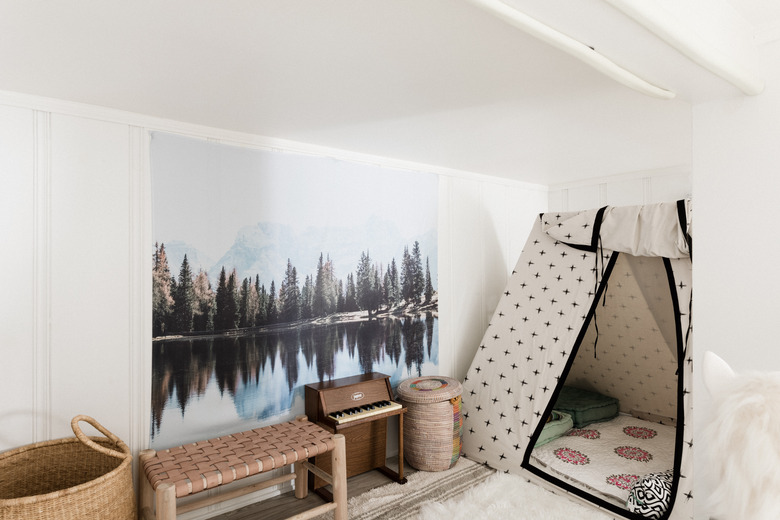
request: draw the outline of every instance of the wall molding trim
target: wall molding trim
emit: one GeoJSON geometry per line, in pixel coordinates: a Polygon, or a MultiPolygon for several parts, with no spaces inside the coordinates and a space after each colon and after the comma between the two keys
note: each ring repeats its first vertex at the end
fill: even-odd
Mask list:
{"type": "Polygon", "coordinates": [[[32,386],[34,411],[33,416],[33,441],[37,442],[50,439],[52,430],[51,387],[51,231],[51,116],[48,112],[33,111],[33,162],[34,224],[34,263],[33,296],[34,306],[33,355],[34,369],[32,386]]]}
{"type": "Polygon", "coordinates": [[[129,126],[128,190],[129,196],[129,261],[130,269],[128,282],[129,294],[129,355],[128,362],[131,392],[130,396],[129,423],[131,427],[128,445],[134,453],[149,447],[149,433],[151,426],[151,355],[149,343],[152,336],[151,285],[148,281],[152,278],[150,262],[152,255],[150,239],[152,235],[151,224],[150,149],[149,145],[150,139],[149,132],[143,127],[129,126]]]}
{"type": "Polygon", "coordinates": [[[550,211],[575,211],[606,206],[651,204],[658,202],[666,202],[692,196],[691,175],[686,165],[655,170],[634,172],[582,182],[561,185],[556,189],[550,188],[548,202],[550,211]]]}
{"type": "Polygon", "coordinates": [[[692,165],[688,164],[679,164],[661,168],[646,170],[640,170],[609,175],[582,180],[555,184],[549,186],[549,192],[560,190],[600,184],[608,184],[614,182],[667,176],[674,175],[685,175],[690,176],[692,171],[692,165]]]}

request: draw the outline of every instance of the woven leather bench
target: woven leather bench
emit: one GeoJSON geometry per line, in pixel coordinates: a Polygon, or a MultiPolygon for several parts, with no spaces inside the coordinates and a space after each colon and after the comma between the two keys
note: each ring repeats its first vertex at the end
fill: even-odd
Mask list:
{"type": "Polygon", "coordinates": [[[140,509],[142,519],[175,520],[177,513],[184,513],[295,479],[295,497],[304,498],[308,493],[308,471],[332,484],[334,500],[290,517],[299,520],[308,519],[332,510],[335,520],[347,520],[347,496],[345,438],[342,434],[333,434],[310,422],[304,416],[292,421],[194,443],[162,451],[144,450],[140,455],[141,467],[139,471],[140,509]],[[293,464],[293,473],[227,491],[177,507],[177,499],[293,464]],[[309,457],[322,455],[331,452],[332,475],[306,461],[309,457]]]}

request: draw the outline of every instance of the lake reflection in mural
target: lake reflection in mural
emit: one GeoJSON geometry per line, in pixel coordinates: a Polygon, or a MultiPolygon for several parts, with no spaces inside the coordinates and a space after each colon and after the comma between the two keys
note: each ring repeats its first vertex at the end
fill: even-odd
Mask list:
{"type": "Polygon", "coordinates": [[[433,374],[438,364],[438,319],[432,312],[414,316],[386,317],[363,321],[325,325],[320,324],[276,331],[265,331],[237,337],[213,336],[206,338],[186,338],[157,341],[153,344],[152,447],[159,449],[286,420],[303,413],[303,388],[306,384],[375,371],[390,375],[394,387],[405,378],[433,374]]]}

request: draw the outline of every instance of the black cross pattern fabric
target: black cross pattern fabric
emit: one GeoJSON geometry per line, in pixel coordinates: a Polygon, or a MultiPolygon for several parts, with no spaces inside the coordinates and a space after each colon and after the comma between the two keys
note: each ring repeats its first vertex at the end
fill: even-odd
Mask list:
{"type": "Polygon", "coordinates": [[[672,507],[663,518],[693,519],[692,438],[691,402],[692,368],[690,313],[691,291],[690,226],[690,200],[673,204],[660,204],[572,213],[540,214],[482,339],[463,384],[464,455],[499,470],[528,475],[540,473],[530,466],[533,437],[551,410],[560,384],[568,375],[577,386],[620,399],[621,413],[677,426],[677,444],[673,466],[672,507]]]}

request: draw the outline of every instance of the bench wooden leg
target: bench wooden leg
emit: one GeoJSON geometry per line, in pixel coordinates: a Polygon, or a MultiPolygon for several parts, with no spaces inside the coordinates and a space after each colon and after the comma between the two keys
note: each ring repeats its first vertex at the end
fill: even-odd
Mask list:
{"type": "Polygon", "coordinates": [[[176,489],[174,485],[169,483],[161,483],[155,491],[156,513],[156,520],[176,520],[176,489]]]}
{"type": "Polygon", "coordinates": [[[154,491],[144,471],[144,462],[155,456],[156,454],[155,450],[148,449],[140,452],[139,456],[140,462],[138,470],[138,477],[137,488],[139,491],[139,506],[138,508],[140,520],[154,520],[154,491]]]}
{"type": "MultiPolygon", "coordinates": [[[[306,498],[308,494],[308,470],[303,464],[304,461],[300,461],[294,464],[295,478],[295,497],[299,499],[306,498]]],[[[296,416],[295,420],[301,422],[307,422],[309,418],[305,415],[296,416]]]]}
{"type": "Polygon", "coordinates": [[[334,520],[348,520],[347,503],[347,485],[346,454],[345,437],[342,433],[334,435],[335,447],[332,453],[332,478],[333,500],[336,505],[334,513],[334,520]]]}
{"type": "Polygon", "coordinates": [[[308,469],[304,466],[303,461],[295,463],[294,467],[295,475],[295,497],[299,499],[306,498],[308,494],[308,469]]]}

